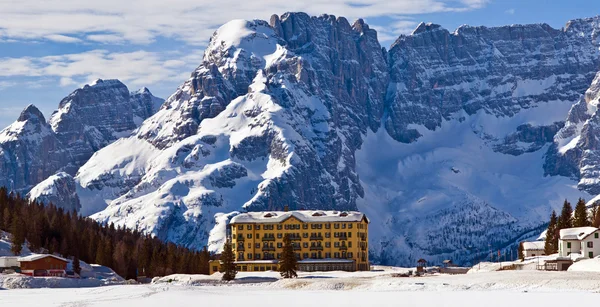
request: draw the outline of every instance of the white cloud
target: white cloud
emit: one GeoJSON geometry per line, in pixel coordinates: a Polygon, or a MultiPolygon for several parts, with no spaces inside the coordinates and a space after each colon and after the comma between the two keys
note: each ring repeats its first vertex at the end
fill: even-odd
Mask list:
{"type": "Polygon", "coordinates": [[[126,52],[111,52],[104,50],[93,50],[88,52],[53,56],[13,58],[0,58],[0,76],[7,77],[57,77],[61,86],[71,86],[75,84],[88,83],[98,78],[116,78],[126,83],[137,86],[154,84],[165,81],[174,81],[179,82],[184,79],[181,72],[185,70],[188,75],[190,70],[197,66],[200,61],[200,56],[196,54],[184,56],[175,52],[165,54],[144,51],[126,52]]]}
{"type": "Polygon", "coordinates": [[[290,11],[304,11],[310,14],[332,13],[352,19],[360,17],[365,18],[398,14],[406,15],[427,13],[471,10],[483,7],[489,1],[485,0],[365,0],[352,3],[346,0],[322,0],[300,1],[262,0],[251,1],[225,0],[216,1],[210,0],[131,0],[127,1],[115,0],[92,1],[70,0],[2,0],[0,4],[0,38],[36,39],[53,37],[57,39],[76,39],[72,36],[85,37],[86,40],[112,43],[125,41],[143,44],[151,42],[160,36],[178,39],[191,44],[202,45],[218,26],[232,19],[240,18],[249,19],[268,19],[272,13],[280,13],[290,11]]]}
{"type": "Polygon", "coordinates": [[[78,38],[64,35],[56,34],[51,34],[44,37],[44,38],[55,42],[66,43],[77,43],[82,42],[82,40],[78,38]]]}
{"type": "Polygon", "coordinates": [[[511,9],[509,9],[505,11],[506,14],[513,15],[515,14],[515,9],[513,8],[511,9]]]}

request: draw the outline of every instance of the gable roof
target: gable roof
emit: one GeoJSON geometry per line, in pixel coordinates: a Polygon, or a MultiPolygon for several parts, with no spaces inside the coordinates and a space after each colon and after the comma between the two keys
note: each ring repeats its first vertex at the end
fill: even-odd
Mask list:
{"type": "Polygon", "coordinates": [[[34,254],[27,256],[18,258],[17,261],[22,262],[29,262],[34,261],[48,257],[52,257],[59,260],[66,262],[68,262],[70,261],[64,258],[49,254],[34,254]]]}
{"type": "Polygon", "coordinates": [[[561,229],[559,234],[561,240],[581,240],[598,230],[598,228],[592,227],[575,227],[573,228],[561,229]]]}
{"type": "Polygon", "coordinates": [[[311,210],[300,210],[296,211],[277,211],[251,212],[243,213],[236,216],[231,219],[230,224],[251,223],[251,224],[274,223],[281,223],[289,218],[293,217],[302,222],[360,222],[364,219],[369,224],[369,221],[365,214],[355,211],[325,211],[319,210],[315,211],[311,210]]]}
{"type": "Polygon", "coordinates": [[[526,250],[544,250],[545,248],[545,242],[543,241],[535,241],[531,242],[523,242],[523,249],[526,250]]]}

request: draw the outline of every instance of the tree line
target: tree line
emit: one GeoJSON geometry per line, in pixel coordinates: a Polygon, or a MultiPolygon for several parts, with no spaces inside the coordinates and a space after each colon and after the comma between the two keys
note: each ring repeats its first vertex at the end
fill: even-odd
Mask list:
{"type": "Polygon", "coordinates": [[[68,212],[51,204],[44,204],[22,198],[19,194],[9,193],[3,186],[0,190],[0,229],[11,234],[11,250],[16,255],[20,255],[24,242],[32,252],[41,253],[58,254],[65,258],[73,259],[74,270],[79,269],[79,261],[99,264],[112,268],[117,274],[128,279],[134,279],[139,275],[150,277],[161,276],[178,273],[185,274],[209,274],[209,261],[211,256],[205,247],[202,251],[192,250],[145,235],[138,231],[114,226],[114,224],[104,225],[88,218],[80,216],[75,212],[68,212]]]}
{"type": "Polygon", "coordinates": [[[558,243],[560,230],[568,228],[589,226],[596,227],[600,227],[600,208],[596,203],[592,206],[590,212],[588,211],[585,200],[579,197],[574,213],[572,208],[571,203],[565,200],[559,217],[553,209],[546,233],[545,245],[544,247],[546,256],[558,252],[558,243]]]}

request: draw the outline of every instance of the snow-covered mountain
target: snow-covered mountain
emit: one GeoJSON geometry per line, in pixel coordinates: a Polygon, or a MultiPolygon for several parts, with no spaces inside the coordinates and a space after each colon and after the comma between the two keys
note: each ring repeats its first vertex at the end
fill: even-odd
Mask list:
{"type": "Polygon", "coordinates": [[[76,179],[83,212],[100,221],[144,230],[165,239],[198,248],[208,243],[212,251],[221,248],[226,221],[238,211],[280,209],[287,204],[293,209],[359,209],[371,217],[371,251],[373,259],[382,263],[409,264],[421,257],[437,260],[447,257],[469,262],[475,254],[487,254],[489,246],[500,249],[537,232],[546,220],[551,209],[559,206],[564,198],[591,197],[590,190],[578,190],[572,177],[548,171],[557,131],[566,129],[565,116],[590,86],[600,64],[597,41],[598,18],[571,21],[565,29],[554,29],[547,25],[517,25],[494,28],[462,26],[452,33],[435,24],[420,24],[411,35],[401,36],[387,52],[378,42],[376,32],[360,19],[351,25],[345,18],[328,15],[312,17],[302,13],[287,13],[267,21],[230,21],[213,34],[201,64],[155,115],[147,119],[133,135],[119,140],[99,151],[79,169],[76,179]]]}
{"type": "Polygon", "coordinates": [[[76,90],[61,101],[58,108],[47,122],[39,109],[32,105],[28,106],[14,123],[0,132],[0,185],[24,194],[28,192],[38,184],[43,182],[33,195],[46,195],[50,186],[62,187],[52,191],[66,191],[67,187],[70,191],[63,195],[55,195],[54,200],[63,199],[67,202],[60,204],[70,209],[79,207],[78,200],[72,197],[76,195],[74,189],[75,185],[71,176],[98,150],[124,136],[128,136],[144,119],[154,114],[162,103],[162,99],[156,98],[146,89],[131,93],[124,84],[117,80],[98,80],[93,83],[76,90]],[[49,182],[56,179],[59,182],[49,182]]]}

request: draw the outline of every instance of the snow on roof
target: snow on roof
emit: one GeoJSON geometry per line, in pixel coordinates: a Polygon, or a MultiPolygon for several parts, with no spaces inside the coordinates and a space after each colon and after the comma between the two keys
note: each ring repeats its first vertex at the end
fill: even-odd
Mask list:
{"type": "Polygon", "coordinates": [[[254,212],[243,213],[236,216],[231,219],[230,224],[249,223],[280,223],[293,216],[294,217],[303,222],[359,222],[366,217],[363,213],[355,211],[324,211],[320,210],[316,211],[308,210],[301,210],[297,211],[288,211],[290,212],[280,211],[254,212]]]}
{"type": "Polygon", "coordinates": [[[34,261],[48,257],[52,257],[65,262],[69,262],[70,261],[64,258],[49,254],[33,254],[28,256],[18,258],[18,261],[21,262],[29,262],[34,261]]]}
{"type": "Polygon", "coordinates": [[[531,242],[523,242],[523,249],[526,250],[544,250],[545,244],[545,242],[543,241],[535,241],[531,242]]]}
{"type": "Polygon", "coordinates": [[[576,227],[574,228],[561,229],[560,232],[560,239],[563,240],[581,240],[596,231],[599,228],[591,227],[576,227]]]}

